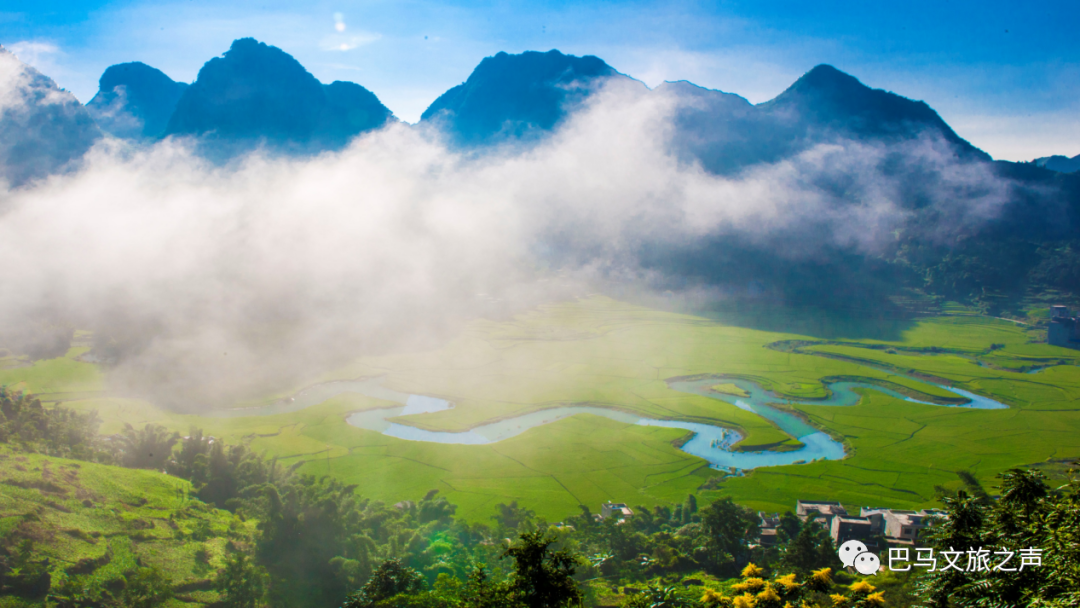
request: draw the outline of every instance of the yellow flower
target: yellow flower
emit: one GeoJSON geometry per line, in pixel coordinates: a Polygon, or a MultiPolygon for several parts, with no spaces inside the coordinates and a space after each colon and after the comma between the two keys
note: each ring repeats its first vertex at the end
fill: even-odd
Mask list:
{"type": "Polygon", "coordinates": [[[714,590],[710,589],[706,589],[702,597],[700,598],[700,602],[710,607],[727,606],[731,603],[729,598],[714,590]]]}
{"type": "Polygon", "coordinates": [[[733,600],[733,604],[734,608],[754,608],[755,602],[753,596],[748,593],[742,595],[734,597],[733,600]]]}
{"type": "Polygon", "coordinates": [[[781,586],[787,591],[790,591],[799,587],[799,584],[795,580],[795,574],[790,574],[777,578],[775,582],[781,586]]]}
{"type": "Polygon", "coordinates": [[[766,584],[764,580],[760,578],[748,578],[744,581],[736,584],[731,588],[737,592],[756,592],[762,589],[766,584]]]}
{"type": "Polygon", "coordinates": [[[764,603],[778,603],[781,599],[772,586],[766,586],[756,597],[756,601],[764,603]]]}
{"type": "Polygon", "coordinates": [[[817,583],[826,585],[831,584],[832,580],[831,575],[831,568],[826,567],[812,572],[812,580],[817,583]]]}
{"type": "Polygon", "coordinates": [[[764,573],[764,569],[761,568],[752,563],[748,563],[748,564],[742,571],[741,576],[744,578],[761,577],[764,573]]]}
{"type": "Polygon", "coordinates": [[[833,602],[833,606],[836,608],[844,608],[849,604],[850,600],[846,596],[839,594],[832,594],[830,596],[833,602]]]}
{"type": "Polygon", "coordinates": [[[849,587],[852,592],[859,594],[870,594],[876,589],[873,585],[861,580],[854,583],[849,587]]]}
{"type": "Polygon", "coordinates": [[[884,597],[883,592],[877,592],[869,595],[865,598],[865,601],[870,604],[877,606],[882,606],[882,607],[886,605],[886,601],[884,597]]]}

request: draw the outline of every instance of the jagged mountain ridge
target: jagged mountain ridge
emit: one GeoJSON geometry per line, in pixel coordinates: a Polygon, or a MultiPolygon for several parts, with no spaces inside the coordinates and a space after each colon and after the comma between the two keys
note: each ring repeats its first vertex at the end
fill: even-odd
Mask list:
{"type": "Polygon", "coordinates": [[[155,138],[163,133],[181,96],[189,85],[174,81],[162,72],[141,62],[132,62],[109,66],[99,80],[99,90],[86,107],[100,127],[107,132],[117,137],[137,139],[142,138],[155,138]]]}
{"type": "Polygon", "coordinates": [[[959,154],[988,161],[991,157],[958,136],[932,108],[922,101],[914,101],[891,92],[868,87],[854,77],[828,65],[819,65],[812,69],[774,99],[759,105],[761,109],[774,114],[791,115],[807,124],[807,128],[829,130],[852,138],[875,137],[887,140],[909,138],[924,133],[940,137],[956,147],[959,154]]]}
{"type": "Polygon", "coordinates": [[[203,136],[219,141],[260,141],[288,149],[305,150],[335,149],[344,146],[354,135],[383,126],[394,117],[371,91],[355,83],[338,81],[324,86],[290,55],[279,49],[249,38],[236,40],[223,56],[211,59],[201,69],[196,80],[181,96],[165,130],[165,135],[186,135],[203,136]]]}
{"type": "Polygon", "coordinates": [[[958,159],[988,161],[991,157],[960,137],[924,102],[911,100],[887,91],[868,87],[855,78],[829,65],[818,65],[773,99],[756,105],[731,103],[731,94],[706,89],[695,91],[692,104],[683,92],[682,102],[676,112],[676,148],[700,160],[706,169],[718,174],[731,174],[754,164],[775,162],[822,143],[849,141],[887,145],[924,138],[937,142],[951,149],[958,159]],[[701,100],[727,100],[728,112],[702,112],[699,108],[701,100]]]}
{"type": "MultiPolygon", "coordinates": [[[[774,162],[819,143],[842,139],[888,143],[925,137],[942,141],[963,159],[991,160],[989,156],[958,136],[929,105],[862,84],[859,80],[829,65],[818,65],[774,99],[755,105],[735,94],[708,89],[684,81],[663,83],[654,92],[676,97],[674,151],[689,159],[697,159],[711,172],[726,174],[760,162],[774,162]]],[[[516,139],[536,140],[557,127],[563,119],[610,78],[636,82],[594,56],[576,57],[553,50],[543,53],[531,51],[516,55],[502,53],[483,59],[464,83],[447,90],[422,115],[421,122],[435,123],[448,134],[450,143],[466,148],[516,139]]]]}
{"type": "MultiPolygon", "coordinates": [[[[1021,276],[1051,259],[1042,244],[1077,242],[1080,252],[1080,178],[1030,164],[988,162],[990,157],[958,136],[928,105],[865,86],[855,78],[828,66],[817,66],[772,100],[755,106],[739,96],[682,82],[666,83],[650,92],[641,85],[640,94],[669,94],[677,99],[672,144],[676,153],[716,174],[736,174],[751,166],[783,160],[820,143],[861,142],[887,151],[895,159],[908,147],[928,142],[947,150],[941,158],[950,163],[985,166],[1016,186],[999,215],[947,245],[920,242],[917,230],[904,232],[907,270],[845,250],[823,251],[816,260],[796,263],[779,255],[784,245],[743,243],[718,234],[684,248],[638,252],[645,264],[678,281],[700,279],[710,284],[739,279],[739,268],[747,282],[767,274],[798,298],[845,275],[850,286],[870,278],[892,284],[882,268],[916,274],[938,272],[954,283],[944,288],[961,297],[968,289],[1019,290],[993,278],[997,275],[1021,276]],[[1002,247],[1003,239],[1023,239],[1009,259],[1027,259],[1025,269],[1002,273],[984,262],[1014,246],[1002,247]]],[[[206,63],[195,84],[185,89],[165,133],[198,136],[207,146],[228,153],[244,152],[260,142],[275,144],[285,151],[308,152],[343,146],[353,136],[394,119],[373,93],[354,83],[321,84],[286,52],[250,39],[241,39],[223,56],[206,63]]],[[[637,83],[596,57],[574,57],[551,51],[547,53],[501,54],[483,61],[466,82],[442,94],[425,113],[422,121],[447,131],[451,145],[478,148],[513,140],[533,142],[555,129],[611,77],[637,83]]],[[[907,228],[932,227],[937,217],[917,188],[933,186],[935,167],[903,167],[901,178],[917,186],[907,204],[914,214],[907,228]]],[[[76,101],[39,74],[26,79],[37,100],[62,100],[81,127],[67,129],[66,136],[90,128],[90,141],[101,135],[76,101]]],[[[90,147],[87,141],[65,148],[60,137],[34,152],[53,146],[61,158],[34,175],[60,170],[90,147]]],[[[1078,271],[1046,273],[1047,277],[1080,275],[1080,256],[1060,257],[1078,271]]],[[[4,175],[19,173],[7,166],[33,156],[6,154],[4,175]]],[[[1057,288],[1080,294],[1080,285],[1054,284],[1057,288]]]]}

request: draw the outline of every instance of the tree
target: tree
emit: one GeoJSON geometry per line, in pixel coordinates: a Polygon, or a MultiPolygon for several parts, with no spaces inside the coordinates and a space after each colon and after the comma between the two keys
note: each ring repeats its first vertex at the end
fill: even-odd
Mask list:
{"type": "Polygon", "coordinates": [[[133,571],[126,573],[125,578],[127,584],[119,604],[128,608],[155,608],[163,605],[171,599],[173,595],[171,581],[156,567],[138,567],[133,571]]]}
{"type": "Polygon", "coordinates": [[[825,527],[816,522],[817,513],[815,512],[801,525],[797,534],[783,547],[778,566],[780,570],[805,575],[814,570],[832,565],[837,562],[836,551],[831,537],[825,527]]]}
{"type": "Polygon", "coordinates": [[[112,455],[102,447],[97,431],[100,421],[95,410],[84,414],[61,407],[45,408],[37,398],[27,393],[13,391],[0,385],[0,443],[16,443],[20,449],[44,453],[48,455],[102,462],[112,462],[112,455]]]}
{"type": "Polygon", "coordinates": [[[802,527],[802,521],[794,514],[790,511],[785,511],[779,518],[779,524],[777,528],[777,541],[783,545],[796,538],[802,527]]]}
{"type": "MultiPolygon", "coordinates": [[[[261,506],[256,510],[261,534],[256,552],[259,562],[266,567],[271,576],[270,605],[294,607],[339,605],[356,586],[351,574],[364,573],[363,565],[370,557],[372,541],[364,532],[363,502],[355,495],[355,487],[325,476],[318,478],[304,475],[283,483],[258,486],[261,506]]],[[[402,537],[388,535],[375,539],[384,550],[403,552],[417,532],[409,529],[402,537]]]]}
{"type": "Polygon", "coordinates": [[[169,462],[166,469],[168,473],[192,481],[196,486],[206,482],[207,456],[211,447],[211,438],[204,435],[203,430],[192,426],[188,436],[180,439],[180,449],[169,462]]]}
{"type": "Polygon", "coordinates": [[[511,533],[516,531],[524,524],[531,522],[535,517],[535,512],[525,508],[519,507],[516,501],[513,501],[508,505],[501,503],[496,506],[498,513],[492,517],[496,522],[500,531],[511,533]]]}
{"type": "Polygon", "coordinates": [[[520,542],[509,547],[502,556],[514,559],[514,569],[509,587],[511,594],[515,601],[528,608],[561,608],[580,602],[584,596],[573,579],[578,559],[574,554],[565,550],[550,551],[549,547],[556,541],[551,538],[547,538],[542,531],[524,533],[520,535],[520,542]]]}
{"type": "Polygon", "coordinates": [[[462,594],[463,603],[470,608],[513,608],[514,604],[509,586],[505,583],[492,581],[484,565],[478,565],[470,572],[462,594]]]}
{"type": "Polygon", "coordinates": [[[689,494],[682,506],[682,524],[691,523],[693,515],[697,513],[698,509],[696,496],[689,494]]]}
{"type": "Polygon", "coordinates": [[[262,606],[267,587],[267,576],[264,569],[256,565],[247,554],[237,551],[229,556],[224,569],[219,573],[214,585],[221,596],[221,604],[223,608],[255,608],[262,606]]]}
{"type": "Polygon", "coordinates": [[[456,506],[451,503],[444,497],[436,497],[438,490],[432,490],[418,503],[418,511],[417,515],[419,523],[423,524],[435,521],[445,524],[447,524],[451,521],[456,510],[456,506]]]}
{"type": "Polygon", "coordinates": [[[711,503],[700,511],[701,519],[705,534],[703,562],[712,574],[732,575],[748,562],[750,552],[749,545],[758,535],[758,520],[754,512],[745,507],[735,504],[730,497],[725,497],[711,503]]]}
{"type": "Polygon", "coordinates": [[[943,499],[947,518],[935,520],[922,536],[938,551],[976,552],[980,550],[1013,552],[1012,563],[1002,564],[1003,559],[994,554],[995,564],[1018,570],[1009,571],[993,568],[970,571],[939,568],[925,575],[918,587],[925,606],[932,608],[961,608],[989,606],[1080,606],[1080,481],[1074,477],[1057,491],[1052,491],[1039,471],[1013,469],[999,475],[1001,498],[997,501],[986,501],[963,490],[943,499]],[[1041,566],[1019,569],[1022,549],[1039,551],[1041,566]]]}
{"type": "Polygon", "coordinates": [[[424,590],[425,584],[422,575],[414,569],[406,567],[397,559],[390,559],[380,564],[366,584],[359,591],[348,598],[343,608],[372,608],[380,602],[401,595],[416,594],[424,590]]]}
{"type": "Polygon", "coordinates": [[[136,430],[129,424],[125,422],[125,427],[119,436],[119,440],[122,453],[122,463],[124,467],[163,470],[171,455],[172,450],[179,439],[179,434],[175,432],[170,434],[164,426],[148,424],[141,430],[136,430]]]}

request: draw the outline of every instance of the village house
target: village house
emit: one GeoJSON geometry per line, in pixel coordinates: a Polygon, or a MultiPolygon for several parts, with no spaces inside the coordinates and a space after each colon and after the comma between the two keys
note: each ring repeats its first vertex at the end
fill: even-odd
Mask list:
{"type": "Polygon", "coordinates": [[[860,511],[860,515],[871,520],[873,525],[874,533],[884,536],[892,544],[908,545],[912,544],[918,539],[920,531],[927,527],[930,517],[937,515],[943,515],[941,511],[932,509],[918,511],[863,507],[860,511]]]}
{"type": "Polygon", "coordinates": [[[864,517],[858,517],[838,515],[832,518],[830,526],[830,535],[838,546],[850,540],[858,540],[863,542],[868,546],[877,546],[873,540],[874,532],[871,520],[864,517]]]}
{"type": "Polygon", "coordinates": [[[812,513],[818,513],[817,521],[823,523],[827,528],[831,528],[833,519],[838,516],[844,516],[848,515],[846,509],[838,502],[804,501],[798,499],[797,504],[796,514],[801,521],[806,521],[812,513]]]}
{"type": "Polygon", "coordinates": [[[624,503],[613,503],[609,502],[601,505],[600,519],[606,519],[610,517],[614,517],[621,521],[632,518],[634,514],[632,510],[624,503]]]}
{"type": "Polygon", "coordinates": [[[777,535],[777,531],[780,521],[779,514],[773,513],[757,512],[760,519],[759,524],[759,545],[763,547],[770,547],[775,546],[778,542],[777,535]]]}

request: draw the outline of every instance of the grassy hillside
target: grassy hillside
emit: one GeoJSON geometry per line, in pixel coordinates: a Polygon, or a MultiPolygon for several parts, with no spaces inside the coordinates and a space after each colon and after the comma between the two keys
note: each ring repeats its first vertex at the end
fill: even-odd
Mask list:
{"type": "Polygon", "coordinates": [[[622,424],[588,415],[575,416],[491,445],[455,446],[405,441],[350,427],[343,422],[349,412],[388,404],[366,397],[345,394],[297,413],[225,419],[174,414],[135,399],[69,397],[67,407],[98,410],[105,421],[103,432],[115,432],[125,423],[156,422],[185,433],[193,424],[231,442],[243,441],[288,463],[303,461],[302,471],[331,475],[359,485],[361,494],[392,503],[436,488],[459,507],[458,516],[487,521],[495,504],[515,501],[554,521],[607,500],[649,505],[678,502],[700,488],[703,499],[729,494],[742,504],[766,510],[790,510],[799,497],[898,507],[935,505],[935,486],[954,484],[957,470],[968,469],[986,483],[1007,467],[1080,456],[1080,369],[1069,364],[1030,374],[1013,371],[1040,365],[1077,362],[1073,351],[1032,342],[1038,335],[1021,324],[970,314],[930,318],[908,323],[891,340],[847,338],[825,342],[815,337],[737,327],[698,317],[655,311],[601,297],[541,308],[506,322],[481,321],[438,350],[363,358],[310,382],[380,376],[384,385],[402,392],[442,397],[455,403],[452,410],[408,417],[408,424],[457,432],[484,422],[563,404],[588,404],[630,411],[646,416],[706,421],[742,430],[745,445],[762,445],[791,439],[768,421],[725,402],[670,390],[665,379],[705,374],[751,378],[781,396],[803,399],[826,396],[825,378],[841,376],[888,382],[929,398],[950,394],[917,378],[928,377],[1002,401],[1011,408],[996,411],[926,406],[890,398],[874,390],[863,390],[864,400],[854,407],[795,406],[809,421],[844,441],[849,459],[768,468],[720,481],[721,473],[674,447],[682,431],[622,424]]]}
{"type": "MultiPolygon", "coordinates": [[[[26,541],[31,541],[35,560],[45,559],[54,594],[65,585],[89,588],[96,586],[115,590],[139,568],[157,568],[177,589],[177,597],[168,606],[199,605],[217,600],[217,593],[210,589],[210,579],[223,564],[228,544],[250,545],[254,524],[189,498],[189,482],[152,471],[135,470],[11,451],[0,445],[0,543],[10,555],[26,541]]],[[[0,598],[0,606],[35,605],[13,597],[0,598]]]]}
{"type": "Polygon", "coordinates": [[[79,356],[89,351],[88,347],[76,347],[70,349],[64,356],[31,362],[22,358],[8,357],[0,362],[7,365],[0,365],[0,385],[6,385],[13,389],[22,390],[44,396],[57,393],[64,394],[69,398],[80,397],[101,392],[104,388],[103,374],[96,365],[79,360],[79,356]]]}

